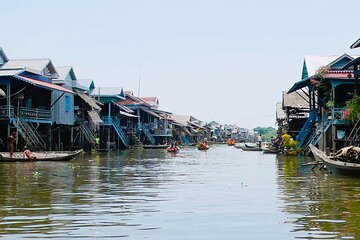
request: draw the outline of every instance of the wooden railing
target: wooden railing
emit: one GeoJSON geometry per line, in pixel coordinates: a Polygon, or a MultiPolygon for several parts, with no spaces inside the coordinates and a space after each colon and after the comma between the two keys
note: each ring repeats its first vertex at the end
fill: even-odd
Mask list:
{"type": "MultiPolygon", "coordinates": [[[[19,110],[19,112],[18,117],[21,118],[39,120],[47,120],[51,121],[51,111],[37,108],[31,108],[21,107],[19,110]]],[[[5,118],[9,117],[9,106],[7,105],[1,105],[0,108],[0,117],[5,118]]],[[[14,106],[10,106],[10,115],[13,115],[16,111],[14,110],[14,106]]]]}

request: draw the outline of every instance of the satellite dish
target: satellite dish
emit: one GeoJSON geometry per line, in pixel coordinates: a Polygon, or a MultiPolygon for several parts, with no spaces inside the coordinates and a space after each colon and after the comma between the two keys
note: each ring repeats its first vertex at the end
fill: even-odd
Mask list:
{"type": "Polygon", "coordinates": [[[0,98],[7,96],[6,95],[4,91],[0,88],[0,98]]]}

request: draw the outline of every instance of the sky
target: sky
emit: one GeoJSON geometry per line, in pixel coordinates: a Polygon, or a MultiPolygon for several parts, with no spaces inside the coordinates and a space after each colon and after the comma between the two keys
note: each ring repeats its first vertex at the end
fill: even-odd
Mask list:
{"type": "Polygon", "coordinates": [[[160,101],[160,109],[183,115],[191,115],[198,119],[209,122],[213,120],[222,123],[235,124],[249,129],[259,126],[275,126],[275,106],[282,98],[282,91],[287,90],[296,82],[300,80],[304,55],[330,55],[347,53],[351,55],[360,55],[360,50],[348,48],[360,37],[358,30],[360,21],[360,1],[307,0],[299,1],[278,0],[268,1],[253,0],[249,1],[235,0],[181,0],[177,1],[165,0],[33,0],[0,0],[0,14],[2,22],[0,29],[0,45],[10,59],[25,58],[50,58],[55,66],[73,66],[77,78],[93,79],[98,87],[120,87],[138,94],[140,81],[140,96],[145,97],[157,96],[160,101]]]}

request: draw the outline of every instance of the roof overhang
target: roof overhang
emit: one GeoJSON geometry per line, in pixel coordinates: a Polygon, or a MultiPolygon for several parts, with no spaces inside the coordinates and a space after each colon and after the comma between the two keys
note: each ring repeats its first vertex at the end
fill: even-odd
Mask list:
{"type": "Polygon", "coordinates": [[[354,42],[350,47],[350,49],[352,49],[360,47],[360,38],[354,42]]]}
{"type": "Polygon", "coordinates": [[[303,88],[307,86],[309,86],[311,78],[312,77],[307,77],[309,78],[306,78],[295,83],[290,89],[287,93],[289,94],[290,93],[298,90],[303,88]]]}
{"type": "Polygon", "coordinates": [[[18,75],[14,75],[13,77],[20,80],[35,86],[39,87],[52,91],[58,91],[72,94],[76,94],[76,93],[68,89],[58,85],[47,82],[42,81],[28,77],[18,75]]]}
{"type": "Polygon", "coordinates": [[[136,118],[139,118],[139,116],[131,114],[127,112],[121,111],[120,109],[120,113],[119,111],[120,115],[136,118]]]}

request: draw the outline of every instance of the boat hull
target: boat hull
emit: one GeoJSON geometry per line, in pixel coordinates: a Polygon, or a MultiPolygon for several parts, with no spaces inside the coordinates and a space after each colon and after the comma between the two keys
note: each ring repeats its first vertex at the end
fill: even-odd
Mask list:
{"type": "Polygon", "coordinates": [[[69,161],[73,159],[78,155],[83,152],[82,148],[81,150],[73,151],[63,151],[55,152],[57,151],[47,152],[32,152],[32,153],[36,158],[31,160],[27,158],[25,158],[22,152],[15,152],[12,158],[11,159],[8,152],[0,152],[0,162],[16,162],[37,161],[69,161]]]}
{"type": "Polygon", "coordinates": [[[343,174],[360,175],[360,164],[347,162],[330,159],[324,152],[318,149],[314,146],[310,145],[311,152],[312,152],[316,160],[316,161],[324,163],[328,169],[330,169],[335,172],[343,174]]]}
{"type": "Polygon", "coordinates": [[[257,146],[252,146],[250,147],[245,144],[235,144],[235,148],[242,149],[244,151],[262,151],[262,149],[257,146]]]}
{"type": "Polygon", "coordinates": [[[168,148],[168,145],[143,145],[142,147],[146,149],[164,149],[168,148]]]}

